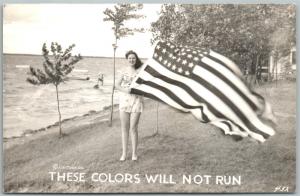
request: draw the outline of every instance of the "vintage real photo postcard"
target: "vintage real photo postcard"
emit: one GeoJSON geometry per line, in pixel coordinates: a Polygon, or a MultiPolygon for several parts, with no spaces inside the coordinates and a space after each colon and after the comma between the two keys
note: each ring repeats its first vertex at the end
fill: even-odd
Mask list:
{"type": "Polygon", "coordinates": [[[292,4],[4,4],[3,9],[3,151],[4,193],[294,193],[296,188],[296,15],[296,6],[292,4]]]}

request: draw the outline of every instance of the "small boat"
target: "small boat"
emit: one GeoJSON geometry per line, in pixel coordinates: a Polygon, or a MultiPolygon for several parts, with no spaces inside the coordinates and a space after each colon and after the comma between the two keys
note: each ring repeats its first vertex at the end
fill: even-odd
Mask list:
{"type": "Polygon", "coordinates": [[[74,80],[90,80],[90,77],[88,73],[89,71],[85,69],[73,69],[73,70],[68,78],[74,80]]]}
{"type": "Polygon", "coordinates": [[[29,65],[16,65],[16,68],[24,69],[25,68],[29,68],[31,66],[29,65]]]}

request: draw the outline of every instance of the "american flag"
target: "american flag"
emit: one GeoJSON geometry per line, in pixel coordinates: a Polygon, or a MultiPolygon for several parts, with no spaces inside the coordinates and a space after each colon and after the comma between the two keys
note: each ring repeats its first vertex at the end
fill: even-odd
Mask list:
{"type": "Polygon", "coordinates": [[[241,70],[231,60],[213,51],[194,47],[181,46],[177,46],[169,42],[158,42],[155,47],[153,55],[143,66],[131,85],[131,93],[140,95],[161,101],[184,112],[190,112],[199,120],[204,123],[210,123],[218,127],[225,132],[225,134],[242,136],[243,137],[249,136],[263,143],[269,136],[275,135],[275,130],[264,122],[263,117],[272,121],[273,117],[270,105],[259,95],[253,92],[243,83],[241,70]]]}

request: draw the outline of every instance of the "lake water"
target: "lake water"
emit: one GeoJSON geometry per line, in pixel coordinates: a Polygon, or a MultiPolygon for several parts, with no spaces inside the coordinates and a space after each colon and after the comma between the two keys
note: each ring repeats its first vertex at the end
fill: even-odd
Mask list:
{"type": "MultiPolygon", "coordinates": [[[[55,86],[51,84],[35,86],[26,81],[28,69],[27,64],[36,67],[42,67],[43,60],[43,56],[5,54],[3,61],[3,124],[4,130],[3,134],[4,138],[8,138],[22,135],[23,131],[29,129],[38,129],[54,123],[58,121],[57,103],[56,98],[55,86]]],[[[90,80],[85,80],[71,79],[65,83],[59,84],[59,94],[61,114],[63,119],[85,114],[92,110],[100,111],[104,107],[110,105],[113,76],[113,58],[84,57],[81,61],[75,64],[75,69],[70,75],[74,77],[85,78],[90,76],[90,80]],[[97,83],[97,76],[99,72],[104,73],[104,86],[99,85],[99,89],[93,88],[97,83]],[[82,70],[88,70],[86,73],[82,70]]],[[[116,58],[116,69],[119,73],[126,67],[126,58],[116,58]]],[[[114,103],[118,103],[117,95],[115,93],[114,103]]]]}

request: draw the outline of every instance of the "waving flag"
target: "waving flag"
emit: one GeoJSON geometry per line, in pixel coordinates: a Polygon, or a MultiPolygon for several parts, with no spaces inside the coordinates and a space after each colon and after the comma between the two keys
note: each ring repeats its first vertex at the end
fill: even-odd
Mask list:
{"type": "Polygon", "coordinates": [[[263,117],[269,120],[273,119],[272,112],[269,104],[265,102],[264,98],[248,89],[242,80],[242,74],[237,66],[229,59],[213,51],[192,47],[177,46],[168,42],[158,42],[155,47],[153,57],[146,62],[137,76],[131,84],[131,93],[140,95],[161,101],[184,112],[190,112],[203,123],[210,123],[222,129],[226,134],[233,135],[238,135],[244,137],[249,136],[263,143],[269,136],[275,135],[274,129],[263,121],[263,117]]]}

